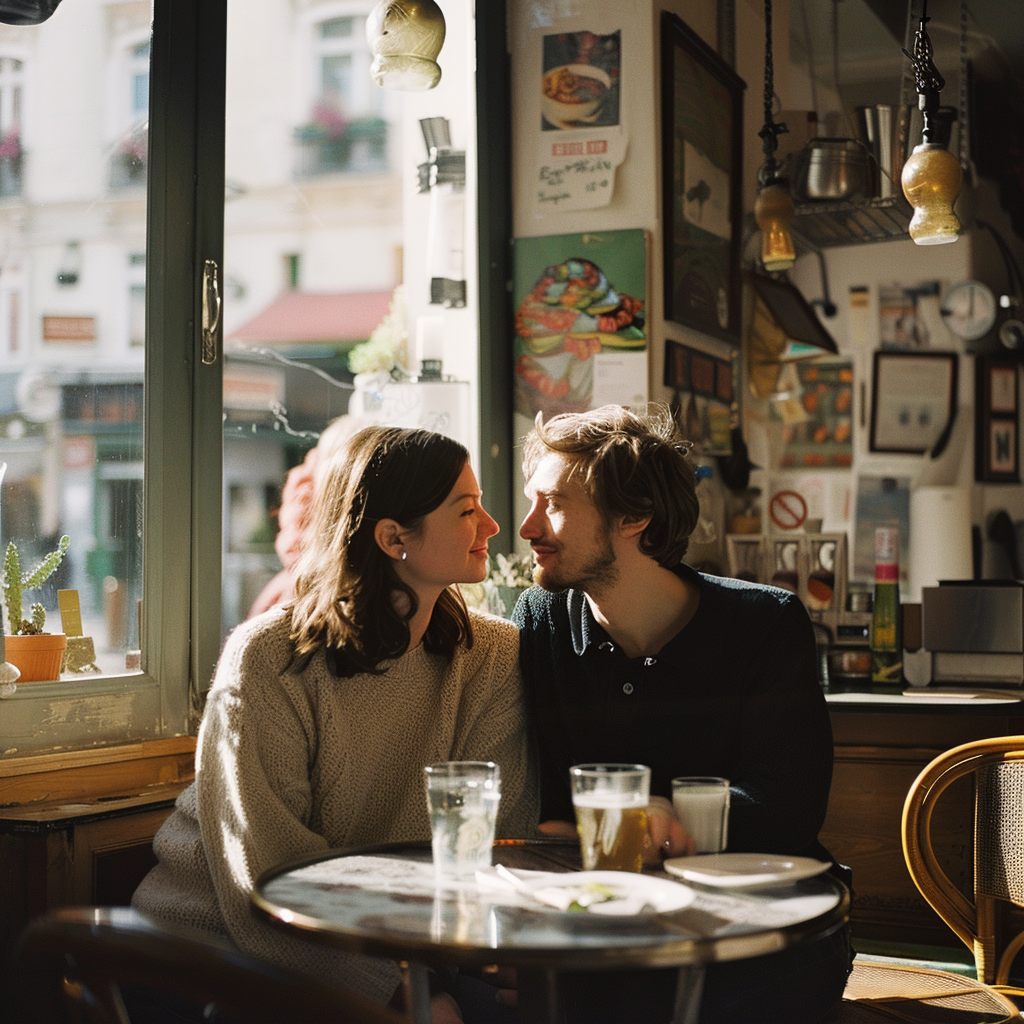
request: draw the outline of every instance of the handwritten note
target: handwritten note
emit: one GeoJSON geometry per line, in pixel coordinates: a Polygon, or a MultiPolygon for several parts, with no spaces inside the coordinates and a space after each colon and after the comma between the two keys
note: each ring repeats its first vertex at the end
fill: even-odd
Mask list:
{"type": "Polygon", "coordinates": [[[558,134],[557,141],[547,137],[542,138],[538,158],[536,198],[540,209],[574,210],[594,208],[610,204],[614,190],[615,172],[625,155],[627,140],[620,127],[566,131],[558,134]]]}

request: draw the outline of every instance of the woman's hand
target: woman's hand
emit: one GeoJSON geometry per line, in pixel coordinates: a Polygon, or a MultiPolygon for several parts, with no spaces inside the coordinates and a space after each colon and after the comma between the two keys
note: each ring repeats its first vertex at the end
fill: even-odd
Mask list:
{"type": "Polygon", "coordinates": [[[676,818],[672,804],[665,797],[653,796],[647,807],[648,834],[644,852],[644,863],[649,864],[659,864],[661,860],[669,857],[694,855],[695,851],[695,843],[693,838],[683,827],[676,818]]]}
{"type": "Polygon", "coordinates": [[[560,837],[577,838],[578,834],[575,824],[567,821],[557,820],[551,820],[539,824],[538,831],[546,835],[556,836],[560,837]]]}
{"type": "Polygon", "coordinates": [[[432,1024],[462,1024],[463,1019],[457,1003],[452,996],[443,992],[432,997],[430,1003],[432,1024]]]}

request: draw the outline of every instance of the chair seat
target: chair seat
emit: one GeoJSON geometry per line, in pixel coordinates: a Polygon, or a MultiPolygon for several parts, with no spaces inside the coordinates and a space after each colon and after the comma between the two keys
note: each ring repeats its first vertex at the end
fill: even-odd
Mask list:
{"type": "Polygon", "coordinates": [[[848,981],[840,1007],[824,1024],[878,1024],[882,1022],[902,1021],[917,1024],[1000,1024],[1021,1019],[1020,1012],[1009,999],[981,983],[961,975],[926,968],[855,961],[853,971],[848,981]]]}

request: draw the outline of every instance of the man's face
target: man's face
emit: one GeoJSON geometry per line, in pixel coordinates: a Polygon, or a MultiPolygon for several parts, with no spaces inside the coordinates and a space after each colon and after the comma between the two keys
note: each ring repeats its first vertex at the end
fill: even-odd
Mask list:
{"type": "Polygon", "coordinates": [[[534,557],[533,580],[547,591],[558,591],[570,588],[581,590],[593,596],[616,582],[618,578],[612,532],[579,482],[570,476],[571,462],[562,455],[550,453],[540,460],[525,487],[525,493],[531,504],[530,510],[520,529],[520,536],[530,542],[534,557]]]}

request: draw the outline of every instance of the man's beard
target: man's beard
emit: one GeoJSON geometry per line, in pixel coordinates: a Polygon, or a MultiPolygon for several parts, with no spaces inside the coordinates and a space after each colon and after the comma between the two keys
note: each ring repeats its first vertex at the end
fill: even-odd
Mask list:
{"type": "Polygon", "coordinates": [[[619,577],[615,554],[610,540],[610,531],[603,531],[599,536],[600,548],[587,562],[579,566],[557,566],[546,568],[535,564],[533,568],[533,578],[535,583],[551,593],[571,589],[582,591],[593,597],[616,583],[619,577]]]}

